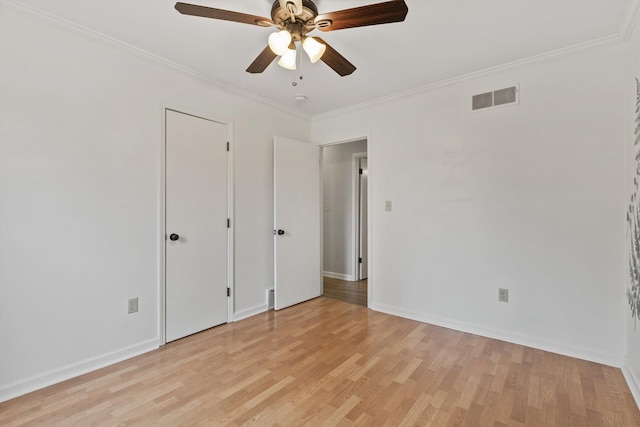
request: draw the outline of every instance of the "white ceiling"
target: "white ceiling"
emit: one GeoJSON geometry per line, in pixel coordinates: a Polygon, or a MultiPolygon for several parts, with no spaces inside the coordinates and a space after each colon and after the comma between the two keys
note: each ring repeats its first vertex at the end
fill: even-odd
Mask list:
{"type": "MultiPolygon", "coordinates": [[[[311,35],[319,35],[359,68],[351,76],[341,77],[323,63],[311,64],[305,55],[302,70],[305,79],[293,88],[294,72],[282,69],[274,63],[262,74],[253,75],[244,71],[265,46],[267,38],[273,29],[224,21],[181,15],[174,8],[175,0],[19,0],[11,0],[105,35],[196,71],[223,84],[261,97],[309,116],[347,107],[487,69],[591,42],[617,38],[637,13],[637,0],[406,0],[409,10],[406,22],[322,33],[315,31],[311,35]],[[307,101],[302,107],[294,102],[294,95],[306,95],[307,101]]],[[[182,0],[191,3],[269,17],[272,0],[182,0]]],[[[383,0],[316,0],[320,13],[377,3],[383,0]]]]}

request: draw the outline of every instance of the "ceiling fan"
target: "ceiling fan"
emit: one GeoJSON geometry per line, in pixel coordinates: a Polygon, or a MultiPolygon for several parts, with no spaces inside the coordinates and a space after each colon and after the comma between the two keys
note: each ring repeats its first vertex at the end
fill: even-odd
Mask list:
{"type": "Polygon", "coordinates": [[[271,19],[254,15],[179,2],[174,7],[182,14],[230,21],[266,27],[275,27],[280,31],[270,34],[268,41],[268,45],[245,71],[252,73],[262,73],[273,61],[276,57],[280,56],[279,65],[290,70],[296,70],[296,43],[300,43],[303,49],[308,55],[312,63],[321,60],[341,76],[351,75],[357,68],[322,39],[318,37],[311,37],[306,35],[316,29],[325,32],[343,29],[398,22],[404,21],[409,9],[404,0],[395,0],[327,13],[319,14],[316,4],[311,0],[274,0],[271,11],[271,19]]]}

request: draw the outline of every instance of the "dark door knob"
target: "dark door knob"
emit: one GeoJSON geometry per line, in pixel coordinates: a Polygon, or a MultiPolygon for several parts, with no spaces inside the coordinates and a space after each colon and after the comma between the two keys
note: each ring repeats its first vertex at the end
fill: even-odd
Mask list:
{"type": "Polygon", "coordinates": [[[174,233],[170,235],[169,238],[172,241],[176,241],[181,237],[177,234],[174,233]]]}
{"type": "Polygon", "coordinates": [[[277,234],[281,236],[285,234],[285,231],[281,229],[280,228],[277,232],[277,234]]]}

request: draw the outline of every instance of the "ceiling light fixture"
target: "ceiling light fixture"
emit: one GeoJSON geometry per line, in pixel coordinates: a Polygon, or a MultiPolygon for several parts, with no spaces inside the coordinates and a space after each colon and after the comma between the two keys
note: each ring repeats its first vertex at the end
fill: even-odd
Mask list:
{"type": "Polygon", "coordinates": [[[326,50],[326,45],[319,42],[313,37],[305,37],[302,46],[312,63],[316,63],[322,57],[326,50]]]}
{"type": "Polygon", "coordinates": [[[295,44],[296,40],[303,40],[302,45],[303,49],[307,54],[311,62],[315,63],[321,59],[327,48],[325,44],[318,42],[314,37],[304,37],[297,33],[294,36],[289,30],[283,30],[270,34],[268,41],[269,46],[273,53],[282,57],[277,63],[284,68],[291,70],[296,70],[296,48],[295,44]]]}
{"type": "Polygon", "coordinates": [[[286,69],[291,70],[296,70],[296,48],[293,41],[289,47],[278,62],[278,65],[286,69]]]}
{"type": "Polygon", "coordinates": [[[269,36],[268,40],[268,44],[270,48],[275,54],[280,56],[285,54],[288,48],[292,41],[292,35],[289,31],[285,30],[281,30],[281,31],[273,33],[269,36]]]}
{"type": "Polygon", "coordinates": [[[268,0],[273,2],[271,8],[271,18],[193,4],[177,2],[175,8],[180,14],[223,20],[264,27],[275,27],[279,31],[269,36],[269,47],[265,47],[245,71],[254,74],[262,73],[278,56],[282,56],[278,63],[295,70],[295,43],[300,43],[312,62],[322,61],[341,76],[350,75],[356,70],[355,66],[322,39],[307,37],[307,34],[317,29],[324,32],[404,21],[408,12],[408,7],[405,0],[389,0],[357,7],[320,14],[316,4],[317,0],[268,0]]]}

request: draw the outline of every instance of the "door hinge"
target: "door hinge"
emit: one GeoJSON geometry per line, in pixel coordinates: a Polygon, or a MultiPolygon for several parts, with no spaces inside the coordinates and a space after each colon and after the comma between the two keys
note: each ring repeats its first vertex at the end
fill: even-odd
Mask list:
{"type": "Polygon", "coordinates": [[[228,286],[227,291],[227,297],[228,297],[232,296],[230,294],[230,289],[228,286]]]}
{"type": "Polygon", "coordinates": [[[230,150],[230,144],[231,143],[227,142],[226,147],[226,151],[229,152],[230,150]]]}
{"type": "Polygon", "coordinates": [[[230,218],[227,218],[227,228],[230,228],[231,227],[231,223],[230,218]]]}
{"type": "Polygon", "coordinates": [[[363,260],[360,256],[359,261],[359,263],[362,264],[363,260]]]}

